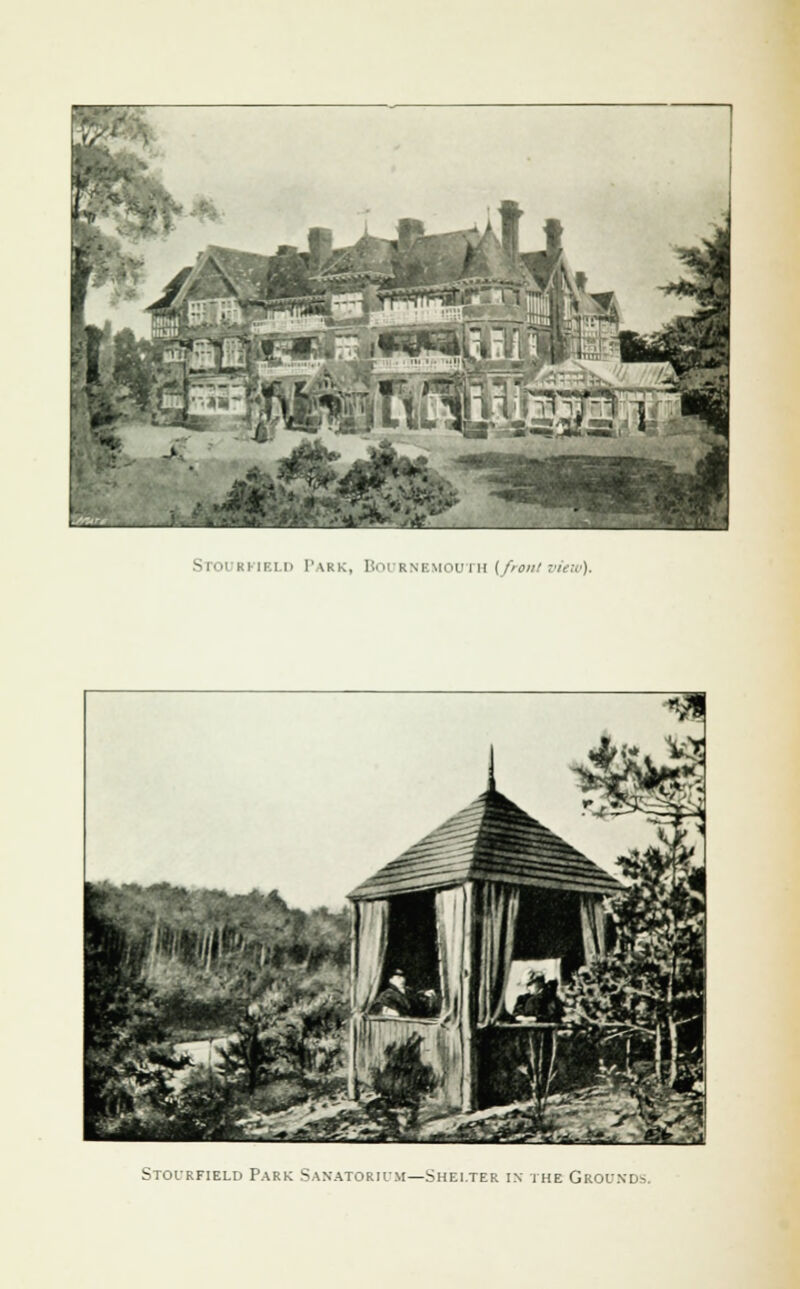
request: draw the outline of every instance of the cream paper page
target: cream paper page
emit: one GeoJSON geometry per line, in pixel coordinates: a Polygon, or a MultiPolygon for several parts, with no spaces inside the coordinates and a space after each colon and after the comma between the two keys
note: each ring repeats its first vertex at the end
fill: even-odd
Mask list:
{"type": "MultiPolygon", "coordinates": [[[[670,3],[652,11],[628,4],[380,6],[152,4],[122,10],[91,4],[18,7],[3,19],[6,421],[4,472],[5,688],[3,953],[6,1281],[15,1286],[181,1285],[259,1279],[278,1285],[506,1285],[556,1278],[569,1285],[787,1287],[796,1282],[794,938],[797,892],[792,853],[795,835],[797,543],[793,483],[798,476],[789,338],[796,314],[796,14],[790,4],[670,3]],[[84,691],[215,690],[706,691],[708,702],[708,1111],[706,1144],[687,1148],[518,1146],[475,1146],[84,1142],[81,1137],[81,1064],[84,691]],[[70,108],[73,103],[656,103],[732,104],[733,305],[730,529],[726,532],[100,530],[68,527],[68,191],[70,108]],[[588,563],[592,576],[525,580],[368,577],[362,562],[406,560],[412,555],[433,560],[588,563]],[[348,577],[206,578],[192,573],[196,559],[346,562],[358,570],[348,577]],[[300,1169],[486,1174],[470,1183],[444,1176],[413,1185],[299,1181],[300,1169]],[[298,1180],[150,1184],[144,1168],[248,1171],[254,1165],[298,1180]],[[530,1175],[572,1173],[641,1173],[646,1186],[532,1182],[530,1175]],[[522,1185],[501,1181],[510,1168],[524,1172],[522,1185]]],[[[482,164],[477,154],[463,174],[465,190],[482,164]]]]}

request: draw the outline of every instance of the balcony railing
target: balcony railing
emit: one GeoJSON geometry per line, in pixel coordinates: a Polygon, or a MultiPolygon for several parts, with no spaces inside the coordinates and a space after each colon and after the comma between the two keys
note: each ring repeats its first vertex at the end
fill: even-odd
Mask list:
{"type": "Polygon", "coordinates": [[[317,331],[326,327],[326,317],[322,315],[310,315],[262,319],[252,324],[252,334],[259,335],[278,333],[300,333],[317,331]]]}
{"type": "Polygon", "coordinates": [[[462,367],[462,360],[460,356],[432,353],[422,356],[396,355],[389,357],[381,357],[373,359],[373,371],[378,372],[400,372],[405,371],[420,372],[460,371],[462,367]]]}
{"type": "Polygon", "coordinates": [[[312,375],[321,365],[322,359],[307,359],[294,361],[276,361],[264,360],[257,364],[259,378],[277,378],[296,375],[312,375]]]}
{"type": "Polygon", "coordinates": [[[396,309],[376,311],[369,314],[369,325],[380,327],[398,325],[436,323],[460,323],[463,317],[463,307],[459,305],[455,306],[443,306],[411,306],[396,309]]]}

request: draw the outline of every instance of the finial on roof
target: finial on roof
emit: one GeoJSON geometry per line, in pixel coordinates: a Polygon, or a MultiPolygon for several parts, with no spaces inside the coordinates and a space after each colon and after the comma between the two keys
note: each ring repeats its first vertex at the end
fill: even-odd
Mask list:
{"type": "Polygon", "coordinates": [[[487,231],[492,228],[490,206],[487,205],[486,209],[487,217],[487,231]]]}
{"type": "Polygon", "coordinates": [[[495,791],[496,787],[495,781],[494,762],[494,756],[493,745],[490,743],[487,790],[490,791],[495,791]]]}
{"type": "Polygon", "coordinates": [[[371,211],[371,208],[366,208],[358,213],[364,215],[364,235],[368,235],[368,216],[371,211]]]}

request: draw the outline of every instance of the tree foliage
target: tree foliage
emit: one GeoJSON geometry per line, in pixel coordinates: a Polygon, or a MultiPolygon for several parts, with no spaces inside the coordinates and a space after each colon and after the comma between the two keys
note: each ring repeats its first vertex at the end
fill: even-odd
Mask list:
{"type": "Polygon", "coordinates": [[[162,1024],[153,992],[120,952],[118,944],[89,888],[85,909],[84,1062],[84,1114],[85,1136],[92,1138],[130,1129],[142,1107],[156,1105],[170,1095],[173,1074],[187,1063],[185,1059],[176,1055],[162,1024]]]}
{"type": "Polygon", "coordinates": [[[604,821],[636,813],[654,825],[654,841],[645,848],[634,848],[617,860],[625,889],[609,901],[616,942],[607,957],[581,969],[566,990],[570,1017],[608,1039],[611,1035],[648,1041],[658,1078],[661,1074],[662,1042],[668,1055],[668,1083],[673,1086],[679,1074],[683,1029],[701,1043],[704,984],[704,869],[697,850],[705,828],[705,780],[704,695],[694,693],[671,697],[665,705],[685,730],[666,734],[667,760],[661,760],[605,733],[584,761],[571,765],[583,798],[583,808],[604,821]]]}
{"type": "MultiPolygon", "coordinates": [[[[167,237],[185,212],[184,206],[166,187],[156,164],[159,154],[157,133],[146,108],[133,106],[84,106],[73,109],[72,132],[72,187],[71,196],[72,240],[71,261],[72,363],[71,370],[73,467],[78,478],[96,465],[86,399],[85,301],[89,287],[110,287],[112,303],[136,297],[144,274],[144,258],[135,248],[145,241],[167,237]]],[[[197,196],[187,213],[202,220],[220,218],[212,200],[197,196]]]]}
{"type": "Polygon", "coordinates": [[[670,361],[676,370],[686,409],[703,415],[715,429],[727,433],[729,408],[730,253],[730,219],[726,216],[698,246],[672,247],[684,271],[682,275],[660,288],[664,293],[692,303],[692,312],[676,316],[657,332],[647,335],[626,331],[619,333],[622,361],[670,361]]]}
{"type": "Polygon", "coordinates": [[[314,494],[321,488],[327,487],[335,481],[336,473],[332,463],[340,458],[340,453],[328,449],[318,440],[306,439],[297,445],[288,456],[279,462],[277,476],[279,480],[288,484],[299,482],[304,483],[310,493],[314,494]]]}
{"type": "Polygon", "coordinates": [[[338,454],[315,442],[304,440],[279,464],[277,481],[266,471],[255,466],[233,485],[221,503],[199,503],[192,514],[192,525],[204,527],[351,527],[373,526],[422,527],[428,518],[453,506],[459,497],[454,487],[429,466],[423,457],[413,460],[399,455],[388,441],[369,445],[367,459],[354,462],[344,474],[338,476],[333,466],[338,454]]]}

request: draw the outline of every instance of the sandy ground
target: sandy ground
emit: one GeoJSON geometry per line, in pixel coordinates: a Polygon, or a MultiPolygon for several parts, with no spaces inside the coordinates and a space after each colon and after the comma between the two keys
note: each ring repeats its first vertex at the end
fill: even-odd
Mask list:
{"type": "MultiPolygon", "coordinates": [[[[137,460],[169,457],[172,444],[182,444],[183,460],[188,462],[223,461],[245,461],[252,464],[275,462],[287,456],[303,441],[321,442],[328,450],[337,452],[342,463],[349,464],[359,459],[367,459],[369,443],[375,445],[379,440],[374,437],[366,440],[356,435],[337,435],[327,430],[311,435],[298,431],[278,430],[272,442],[260,443],[242,433],[199,431],[177,426],[156,426],[135,422],[117,430],[127,456],[137,460]]],[[[425,447],[399,442],[395,446],[398,454],[414,458],[429,455],[425,447]]]]}

